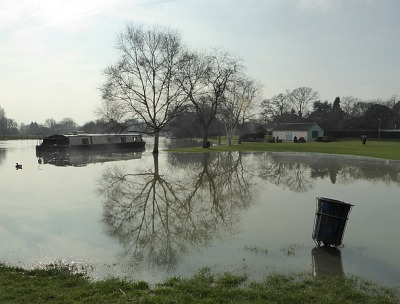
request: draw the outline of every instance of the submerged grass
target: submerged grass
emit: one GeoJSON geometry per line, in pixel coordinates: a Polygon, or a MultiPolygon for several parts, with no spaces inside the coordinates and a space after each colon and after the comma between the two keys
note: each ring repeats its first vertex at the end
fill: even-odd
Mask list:
{"type": "Polygon", "coordinates": [[[246,275],[235,275],[228,273],[214,275],[207,267],[191,278],[172,278],[152,288],[145,282],[129,282],[113,278],[93,283],[82,275],[71,274],[67,267],[51,268],[40,270],[25,270],[0,264],[0,303],[7,303],[400,303],[395,290],[383,287],[352,277],[327,276],[319,278],[314,278],[307,274],[289,275],[274,274],[270,276],[263,282],[248,282],[246,275]]]}
{"type": "Polygon", "coordinates": [[[174,149],[166,150],[169,152],[211,152],[230,151],[253,152],[308,152],[334,154],[359,156],[393,160],[400,160],[400,141],[392,140],[368,140],[364,146],[359,139],[353,139],[351,140],[339,140],[331,142],[316,142],[312,141],[305,143],[281,142],[283,143],[251,142],[244,142],[238,145],[236,141],[231,145],[224,144],[218,145],[214,145],[207,149],[201,147],[174,149]]]}

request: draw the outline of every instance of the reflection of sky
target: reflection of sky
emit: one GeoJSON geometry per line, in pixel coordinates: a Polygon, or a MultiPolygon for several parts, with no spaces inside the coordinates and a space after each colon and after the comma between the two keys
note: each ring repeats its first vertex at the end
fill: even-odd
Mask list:
{"type": "MultiPolygon", "coordinates": [[[[0,237],[4,244],[0,251],[0,259],[17,263],[21,259],[23,264],[53,261],[57,259],[92,261],[98,268],[96,275],[120,274],[131,277],[134,270],[135,278],[150,280],[162,280],[164,276],[190,274],[204,266],[214,266],[221,271],[244,270],[254,271],[254,278],[260,278],[272,271],[311,271],[311,250],[315,245],[311,237],[314,222],[316,197],[330,197],[353,204],[341,249],[344,272],[364,276],[388,284],[396,284],[400,279],[398,259],[400,255],[398,221],[400,214],[398,203],[398,182],[370,178],[353,179],[347,183],[339,182],[333,185],[329,177],[310,178],[310,169],[305,165],[311,162],[310,158],[295,157],[302,165],[302,176],[311,182],[310,187],[301,192],[293,192],[290,187],[276,184],[276,175],[272,178],[266,174],[260,179],[251,171],[255,184],[251,191],[256,195],[250,208],[239,212],[240,224],[234,236],[216,240],[208,247],[190,251],[181,257],[174,272],[159,271],[138,265],[132,265],[129,257],[120,258],[121,246],[116,239],[105,235],[102,220],[102,201],[95,192],[100,178],[106,169],[116,164],[129,172],[134,171],[139,167],[148,171],[152,168],[153,159],[149,150],[144,153],[141,159],[90,165],[83,167],[58,167],[50,165],[38,165],[35,155],[34,141],[23,144],[16,142],[7,144],[7,157],[0,166],[0,182],[2,191],[0,223],[0,237]],[[15,162],[23,163],[23,170],[15,170],[15,162]],[[293,249],[294,255],[286,254],[293,249]],[[114,263],[118,266],[108,267],[114,263]]],[[[173,172],[167,170],[167,153],[160,153],[160,171],[166,179],[170,173],[184,176],[184,166],[179,169],[179,159],[173,172]]],[[[260,153],[253,155],[242,155],[245,169],[247,161],[266,163],[279,162],[279,157],[275,155],[273,160],[260,153]]],[[[286,158],[280,158],[283,166],[293,161],[286,158]]],[[[190,172],[186,177],[196,176],[195,172],[190,172]]],[[[329,161],[322,160],[328,165],[329,161]]]]}
{"type": "Polygon", "coordinates": [[[3,238],[7,235],[8,242],[4,249],[21,251],[22,255],[40,259],[44,256],[52,261],[65,253],[69,255],[79,255],[84,254],[90,256],[92,251],[96,251],[101,233],[101,226],[98,222],[101,215],[100,205],[93,201],[94,177],[101,167],[91,167],[88,171],[81,168],[58,168],[51,166],[38,166],[32,141],[30,146],[9,152],[6,162],[0,167],[1,181],[3,192],[1,203],[2,211],[0,232],[3,238]],[[16,170],[14,166],[17,161],[23,165],[23,170],[16,170]],[[88,225],[88,219],[94,223],[88,225]]]}

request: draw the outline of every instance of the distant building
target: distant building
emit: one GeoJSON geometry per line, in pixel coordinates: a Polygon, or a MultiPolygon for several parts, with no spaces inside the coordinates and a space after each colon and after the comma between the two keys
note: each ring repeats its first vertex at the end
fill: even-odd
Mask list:
{"type": "Polygon", "coordinates": [[[303,137],[307,141],[315,140],[318,137],[324,136],[324,132],[322,128],[317,125],[319,124],[313,123],[281,123],[274,128],[272,136],[280,140],[285,141],[293,141],[295,136],[299,139],[299,138],[303,137]]]}

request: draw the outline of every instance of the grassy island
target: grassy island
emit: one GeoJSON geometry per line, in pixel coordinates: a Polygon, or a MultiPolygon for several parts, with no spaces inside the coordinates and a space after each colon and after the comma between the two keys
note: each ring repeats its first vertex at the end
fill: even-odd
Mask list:
{"type": "Polygon", "coordinates": [[[247,282],[246,275],[234,275],[226,273],[219,275],[213,275],[209,269],[204,269],[190,279],[172,278],[151,288],[146,282],[130,282],[112,278],[100,281],[91,281],[81,274],[71,274],[67,267],[55,267],[50,265],[46,269],[26,270],[19,268],[10,267],[0,264],[0,303],[141,303],[308,303],[400,303],[395,290],[379,286],[359,279],[342,276],[326,276],[318,278],[312,278],[309,274],[295,275],[285,275],[275,274],[270,276],[263,282],[247,282]]]}

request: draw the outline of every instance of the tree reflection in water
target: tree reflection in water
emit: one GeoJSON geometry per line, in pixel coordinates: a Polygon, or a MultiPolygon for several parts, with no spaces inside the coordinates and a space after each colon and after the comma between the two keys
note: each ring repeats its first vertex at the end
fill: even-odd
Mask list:
{"type": "Polygon", "coordinates": [[[198,250],[214,244],[219,240],[236,234],[240,227],[241,211],[248,209],[253,202],[260,202],[254,196],[264,192],[258,190],[268,188],[267,182],[295,192],[305,192],[314,187],[317,180],[328,178],[332,183],[347,184],[360,179],[364,179],[399,184],[399,162],[371,161],[346,157],[300,154],[250,153],[242,154],[238,152],[222,152],[207,154],[168,153],[160,162],[157,156],[153,156],[154,163],[151,169],[137,169],[130,171],[125,167],[114,166],[105,171],[99,182],[99,190],[104,202],[103,220],[106,232],[122,244],[123,256],[128,259],[130,267],[153,267],[158,270],[174,270],[183,256],[191,251],[198,250]]]}
{"type": "Polygon", "coordinates": [[[181,255],[191,250],[208,246],[217,239],[237,233],[240,211],[249,207],[252,201],[252,177],[249,173],[251,169],[244,165],[240,153],[227,152],[215,154],[195,154],[191,161],[186,161],[187,154],[169,154],[169,162],[162,172],[159,165],[158,156],[154,155],[154,166],[152,170],[129,173],[123,168],[115,166],[106,171],[102,176],[99,185],[99,192],[104,199],[103,219],[106,231],[111,236],[116,237],[123,246],[124,250],[123,255],[129,257],[133,264],[147,262],[151,266],[173,269],[176,265],[181,255]]]}
{"type": "Polygon", "coordinates": [[[7,150],[0,147],[0,165],[6,158],[6,154],[7,150]]]}
{"type": "Polygon", "coordinates": [[[314,183],[307,167],[307,165],[295,158],[290,161],[281,161],[277,155],[271,154],[265,154],[265,158],[260,162],[259,169],[259,174],[260,178],[270,181],[271,183],[284,189],[288,189],[295,192],[306,192],[313,187],[314,183]]]}
{"type": "Polygon", "coordinates": [[[400,186],[400,176],[399,172],[400,166],[400,162],[342,156],[322,155],[315,156],[305,153],[264,153],[263,156],[258,158],[258,174],[260,178],[284,189],[288,189],[294,192],[306,192],[314,187],[315,180],[329,178],[332,184],[348,184],[359,180],[380,181],[386,184],[394,183],[400,186]]]}

